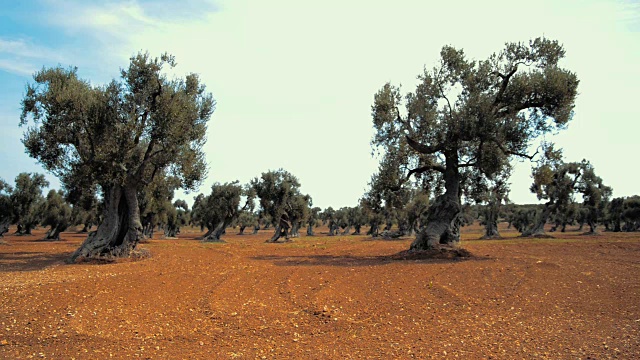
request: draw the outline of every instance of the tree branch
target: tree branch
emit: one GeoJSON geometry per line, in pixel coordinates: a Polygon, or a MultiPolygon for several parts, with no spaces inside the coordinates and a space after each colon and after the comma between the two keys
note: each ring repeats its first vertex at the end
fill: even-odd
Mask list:
{"type": "Polygon", "coordinates": [[[389,187],[390,191],[397,191],[401,189],[402,185],[408,181],[412,175],[416,174],[420,174],[425,172],[431,170],[437,171],[443,173],[445,172],[445,167],[439,164],[430,164],[417,168],[411,169],[405,178],[401,180],[397,186],[389,187]]]}
{"type": "Polygon", "coordinates": [[[420,143],[412,139],[409,135],[405,135],[408,144],[411,148],[420,153],[425,154],[432,154],[441,151],[443,147],[441,143],[435,146],[428,146],[420,143]]]}
{"type": "MultiPolygon", "coordinates": [[[[515,64],[515,65],[511,71],[505,75],[497,71],[493,73],[495,74],[502,78],[502,81],[500,89],[497,94],[493,105],[496,106],[501,102],[502,98],[510,80],[512,76],[516,73],[519,64],[515,64]]],[[[494,111],[498,112],[497,111],[499,107],[494,107],[494,111]]]]}
{"type": "Polygon", "coordinates": [[[397,121],[403,125],[407,130],[412,137],[414,133],[412,126],[411,128],[411,126],[409,121],[407,121],[403,120],[400,114],[400,112],[397,106],[395,107],[397,116],[397,121]]]}
{"type": "Polygon", "coordinates": [[[492,142],[506,155],[511,155],[526,158],[530,160],[534,160],[532,159],[538,154],[539,150],[537,148],[535,153],[531,155],[514,151],[512,151],[504,147],[497,139],[493,138],[489,139],[488,140],[492,142]]]}

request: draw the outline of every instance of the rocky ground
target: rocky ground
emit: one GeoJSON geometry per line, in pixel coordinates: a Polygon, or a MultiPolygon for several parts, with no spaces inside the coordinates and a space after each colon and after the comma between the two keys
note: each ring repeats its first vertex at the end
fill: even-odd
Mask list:
{"type": "Polygon", "coordinates": [[[270,233],[262,230],[258,235],[226,235],[226,243],[206,244],[194,239],[200,233],[185,231],[175,240],[156,239],[140,246],[150,252],[151,258],[134,261],[66,265],[64,261],[84,238],[84,234],[63,233],[61,242],[42,242],[43,230],[30,237],[7,236],[0,248],[0,358],[98,359],[119,358],[168,359],[292,358],[299,359],[419,358],[510,359],[546,358],[551,359],[627,359],[640,358],[640,233],[585,236],[575,232],[555,233],[556,239],[516,239],[514,233],[503,230],[506,240],[478,241],[480,228],[465,228],[463,245],[474,257],[464,260],[397,260],[396,254],[408,248],[411,239],[389,241],[373,240],[364,236],[302,237],[286,244],[264,244],[270,233]]]}

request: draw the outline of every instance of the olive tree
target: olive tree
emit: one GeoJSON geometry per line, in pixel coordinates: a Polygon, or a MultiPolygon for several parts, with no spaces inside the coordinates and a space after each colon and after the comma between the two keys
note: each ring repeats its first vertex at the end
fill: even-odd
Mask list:
{"type": "Polygon", "coordinates": [[[43,188],[49,185],[49,182],[45,180],[44,175],[35,173],[20,173],[15,180],[15,186],[10,198],[13,210],[14,217],[13,221],[18,227],[17,234],[22,235],[31,235],[31,231],[41,222],[44,199],[42,192],[43,188]]]}
{"type": "Polygon", "coordinates": [[[71,224],[73,219],[71,206],[66,201],[63,191],[59,190],[58,191],[51,189],[47,195],[43,211],[43,218],[41,225],[51,227],[45,235],[45,240],[60,240],[60,233],[66,230],[71,224]]]}
{"type": "Polygon", "coordinates": [[[327,225],[329,230],[328,236],[335,236],[337,233],[339,227],[338,222],[337,215],[337,211],[330,206],[322,211],[319,216],[323,223],[327,225]]]}
{"type": "Polygon", "coordinates": [[[66,201],[72,205],[72,225],[83,225],[81,232],[85,233],[89,232],[94,225],[99,223],[101,201],[97,197],[97,189],[93,187],[88,189],[84,189],[80,192],[71,192],[67,191],[65,195],[66,201]]]}
{"type": "Polygon", "coordinates": [[[8,232],[12,219],[13,215],[13,211],[10,196],[13,190],[11,186],[2,179],[0,179],[0,238],[2,238],[6,232],[8,232]]]}
{"type": "Polygon", "coordinates": [[[173,67],[177,64],[172,56],[165,54],[158,58],[151,58],[148,54],[140,53],[131,58],[129,66],[120,72],[120,78],[103,85],[94,85],[78,76],[76,68],[43,68],[34,75],[34,83],[28,85],[22,103],[21,126],[27,127],[23,140],[27,153],[38,160],[45,168],[58,176],[63,184],[83,188],[98,185],[104,201],[102,221],[95,232],[91,233],[71,257],[71,262],[79,257],[128,256],[142,237],[142,226],[137,193],[164,171],[179,180],[180,188],[195,189],[206,175],[206,164],[202,148],[206,140],[207,123],[214,110],[215,102],[195,73],[181,78],[169,79],[163,71],[166,66],[173,67]]]}
{"type": "Polygon", "coordinates": [[[317,225],[320,220],[320,214],[322,210],[322,209],[318,207],[314,207],[309,210],[309,215],[307,218],[307,236],[315,236],[314,230],[313,230],[317,225]]]}
{"type": "Polygon", "coordinates": [[[589,234],[596,234],[597,225],[604,220],[605,210],[612,193],[612,188],[604,184],[602,179],[596,175],[593,166],[588,162],[583,159],[582,166],[582,175],[576,190],[582,194],[583,204],[587,212],[586,221],[589,226],[589,234]]]}
{"type": "Polygon", "coordinates": [[[191,221],[191,213],[188,205],[185,200],[178,199],[172,205],[170,201],[166,207],[166,221],[164,231],[165,238],[175,238],[180,232],[181,227],[188,225],[191,221]]]}
{"type": "Polygon", "coordinates": [[[497,173],[515,157],[532,158],[529,148],[535,138],[566,127],[571,117],[577,92],[578,80],[575,74],[561,67],[559,61],[566,55],[563,47],[556,41],[539,38],[527,43],[507,43],[503,50],[480,61],[468,60],[463,51],[450,46],[444,46],[440,53],[440,62],[432,69],[426,69],[418,78],[419,82],[415,90],[403,97],[399,88],[388,83],[375,94],[372,112],[375,134],[371,144],[385,150],[389,149],[403,155],[403,163],[407,165],[406,176],[424,173],[439,173],[445,191],[430,205],[426,225],[411,245],[411,250],[420,250],[443,246],[453,246],[459,243],[459,232],[461,207],[461,171],[470,167],[487,176],[497,173]],[[400,111],[402,104],[406,109],[400,111]]]}
{"type": "Polygon", "coordinates": [[[193,211],[197,219],[203,222],[208,229],[207,233],[201,238],[206,242],[222,242],[221,237],[225,232],[227,227],[237,220],[241,213],[247,210],[252,211],[254,207],[254,193],[252,188],[248,186],[244,187],[237,181],[229,183],[216,183],[212,186],[210,195],[203,198],[194,205],[193,211]],[[244,205],[240,206],[243,195],[246,199],[244,205]]]}
{"type": "Polygon", "coordinates": [[[289,230],[293,227],[292,220],[295,220],[297,205],[295,205],[297,197],[301,195],[299,190],[300,184],[296,177],[283,169],[275,171],[269,171],[261,174],[260,178],[254,178],[250,184],[258,198],[260,206],[263,212],[273,221],[275,228],[274,235],[266,242],[276,242],[282,237],[289,238],[289,230]]]}
{"type": "Polygon", "coordinates": [[[259,228],[258,216],[252,211],[244,210],[239,215],[236,222],[239,228],[239,232],[238,235],[244,235],[244,232],[247,227],[253,227],[255,234],[259,228]]]}
{"type": "Polygon", "coordinates": [[[622,213],[622,217],[625,221],[625,231],[636,231],[640,230],[640,196],[635,195],[625,199],[622,213]]]}

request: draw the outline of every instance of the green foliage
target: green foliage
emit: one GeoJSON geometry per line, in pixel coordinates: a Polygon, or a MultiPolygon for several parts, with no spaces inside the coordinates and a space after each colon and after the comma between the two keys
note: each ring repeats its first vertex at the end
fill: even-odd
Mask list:
{"type": "MultiPolygon", "coordinates": [[[[288,235],[298,236],[297,232],[300,225],[306,222],[311,204],[311,197],[300,193],[300,183],[296,177],[283,169],[262,173],[260,178],[255,178],[251,181],[250,186],[258,198],[261,210],[265,216],[271,219],[276,227],[276,232],[281,230],[283,235],[288,235]],[[293,234],[286,233],[290,228],[293,232],[293,234]]],[[[277,240],[281,234],[275,234],[271,241],[277,240]]]]}
{"type": "Polygon", "coordinates": [[[131,58],[129,67],[121,71],[121,78],[103,86],[92,86],[89,81],[78,78],[76,68],[45,68],[34,75],[35,83],[29,84],[22,103],[21,126],[28,126],[23,139],[27,153],[38,160],[45,168],[58,176],[68,190],[91,188],[95,183],[105,190],[115,186],[134,185],[141,189],[163,171],[177,179],[180,186],[187,189],[195,188],[207,173],[203,150],[207,125],[216,103],[194,73],[182,79],[167,80],[162,67],[175,65],[173,57],[166,55],[153,59],[147,54],[140,53],[131,58]]]}
{"type": "Polygon", "coordinates": [[[211,230],[219,226],[221,234],[243,211],[247,210],[252,211],[254,206],[254,194],[252,189],[247,186],[241,186],[237,180],[233,182],[221,184],[216,182],[212,186],[210,195],[206,196],[200,195],[197,196],[193,206],[192,221],[207,227],[211,230]],[[241,199],[244,195],[247,198],[244,206],[240,207],[241,199]]]}
{"type": "Polygon", "coordinates": [[[42,192],[43,188],[49,185],[49,182],[45,180],[44,175],[35,173],[20,173],[15,180],[15,187],[10,197],[14,218],[13,223],[18,224],[19,233],[30,234],[32,229],[40,223],[42,219],[42,214],[44,199],[42,192]]]}
{"type": "Polygon", "coordinates": [[[245,211],[241,211],[236,221],[237,224],[240,228],[242,234],[244,230],[247,227],[255,227],[259,225],[258,218],[256,214],[251,211],[243,210],[245,211]]]}
{"type": "MultiPolygon", "coordinates": [[[[382,186],[397,188],[413,175],[422,175],[433,181],[428,190],[437,196],[430,209],[429,222],[439,223],[412,244],[412,249],[422,249],[444,243],[456,243],[459,239],[458,226],[462,209],[460,198],[466,182],[494,178],[506,169],[513,158],[533,158],[528,153],[530,145],[536,138],[566,127],[571,118],[579,82],[575,74],[560,67],[559,62],[564,56],[564,49],[555,41],[539,38],[526,43],[507,43],[502,51],[480,61],[467,59],[463,51],[446,45],[441,50],[439,64],[432,69],[425,68],[414,91],[402,96],[400,88],[387,83],[375,95],[371,111],[375,132],[372,145],[385,154],[380,169],[394,168],[403,175],[383,176],[382,186]],[[442,186],[445,191],[440,197],[442,186]]],[[[368,200],[376,200],[374,195],[368,200]]]]}
{"type": "Polygon", "coordinates": [[[43,217],[41,225],[51,227],[46,237],[49,238],[58,239],[58,234],[66,230],[71,224],[73,219],[72,214],[72,208],[66,201],[62,190],[57,191],[52,189],[47,195],[45,205],[44,203],[43,217]]]}
{"type": "Polygon", "coordinates": [[[73,205],[72,212],[72,224],[77,225],[81,224],[85,226],[84,230],[88,231],[92,225],[100,223],[101,202],[98,200],[95,186],[88,189],[80,189],[83,191],[77,192],[66,192],[66,201],[73,205]]]}
{"type": "Polygon", "coordinates": [[[166,218],[165,223],[165,236],[169,237],[173,237],[177,236],[180,232],[181,227],[188,225],[191,221],[191,212],[189,211],[187,203],[183,200],[178,199],[172,204],[167,200],[168,205],[164,210],[166,218]]]}
{"type": "Polygon", "coordinates": [[[13,190],[11,186],[2,179],[0,179],[0,239],[8,231],[13,215],[13,210],[10,197],[13,190]]]}
{"type": "Polygon", "coordinates": [[[640,230],[640,196],[635,195],[626,199],[625,200],[622,213],[622,218],[626,222],[625,229],[628,231],[636,231],[640,230]]]}

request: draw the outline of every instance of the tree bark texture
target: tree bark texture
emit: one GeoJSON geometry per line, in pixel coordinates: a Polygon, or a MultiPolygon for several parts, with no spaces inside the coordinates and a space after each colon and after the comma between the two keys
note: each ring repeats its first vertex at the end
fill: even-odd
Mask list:
{"type": "Polygon", "coordinates": [[[371,223],[369,231],[368,230],[367,235],[371,235],[373,237],[378,237],[379,235],[379,224],[376,222],[372,222],[374,223],[371,223]]]}
{"type": "Polygon", "coordinates": [[[0,238],[2,238],[3,237],[5,233],[7,233],[9,229],[10,221],[7,219],[8,220],[0,221],[0,238]]]}
{"type": "Polygon", "coordinates": [[[45,236],[44,240],[53,241],[59,241],[60,239],[60,233],[66,230],[67,226],[61,224],[57,224],[59,225],[52,226],[50,230],[45,234],[45,236]]]}
{"type": "Polygon", "coordinates": [[[208,232],[208,235],[203,237],[203,241],[206,242],[223,242],[223,240],[221,240],[221,236],[225,233],[226,228],[232,220],[226,220],[218,223],[213,229],[208,232]]]}
{"type": "Polygon", "coordinates": [[[269,239],[265,242],[272,243],[274,243],[278,241],[281,237],[285,237],[288,240],[289,229],[291,228],[291,224],[285,219],[283,218],[282,217],[275,228],[274,235],[269,239]]]}
{"type": "Polygon", "coordinates": [[[546,235],[544,227],[553,211],[554,205],[551,201],[545,204],[543,210],[537,218],[536,221],[532,227],[524,232],[522,236],[526,237],[529,236],[544,236],[546,235]]]}
{"type": "Polygon", "coordinates": [[[436,248],[443,246],[454,247],[458,245],[460,240],[460,231],[462,208],[459,193],[460,176],[458,168],[458,158],[457,154],[445,154],[446,158],[446,167],[444,172],[445,188],[445,193],[436,198],[435,203],[429,207],[427,215],[426,225],[417,235],[410,247],[410,251],[418,251],[436,248]]]}
{"type": "Polygon", "coordinates": [[[121,187],[123,186],[115,186],[105,191],[105,206],[103,212],[103,220],[96,230],[90,233],[87,238],[71,257],[69,261],[73,262],[79,258],[97,258],[105,256],[124,257],[129,256],[142,237],[142,228],[135,186],[121,187]]]}

